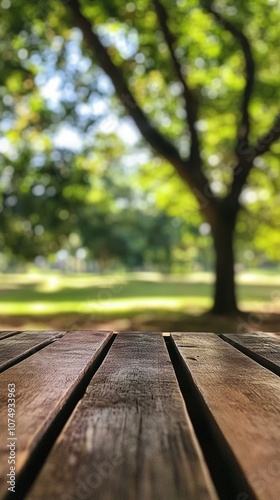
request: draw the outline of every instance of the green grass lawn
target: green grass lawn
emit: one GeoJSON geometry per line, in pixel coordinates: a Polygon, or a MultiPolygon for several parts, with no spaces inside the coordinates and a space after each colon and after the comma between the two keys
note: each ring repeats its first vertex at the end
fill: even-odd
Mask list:
{"type": "MultiPolygon", "coordinates": [[[[19,327],[24,328],[43,328],[54,327],[67,328],[74,323],[82,328],[89,323],[93,327],[112,322],[113,326],[134,327],[141,329],[153,326],[175,325],[191,318],[198,318],[210,308],[213,278],[210,273],[196,273],[180,277],[153,273],[122,273],[115,275],[70,275],[51,272],[47,273],[11,274],[1,274],[0,297],[0,325],[2,329],[19,327]]],[[[238,291],[239,303],[242,310],[264,313],[280,313],[280,295],[277,291],[280,283],[280,277],[270,273],[252,272],[238,276],[238,291]]]]}

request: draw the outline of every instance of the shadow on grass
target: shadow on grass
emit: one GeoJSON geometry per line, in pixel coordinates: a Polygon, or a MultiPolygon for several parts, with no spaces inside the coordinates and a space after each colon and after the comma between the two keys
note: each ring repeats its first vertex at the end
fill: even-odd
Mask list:
{"type": "Polygon", "coordinates": [[[69,314],[45,315],[38,317],[32,315],[6,316],[1,316],[0,327],[1,330],[12,329],[18,329],[23,330],[32,329],[45,330],[49,329],[70,330],[79,330],[94,329],[121,331],[160,331],[164,332],[185,331],[201,332],[202,331],[217,333],[233,333],[256,332],[260,331],[267,332],[280,332],[280,313],[276,313],[267,315],[245,312],[239,314],[231,317],[206,314],[196,316],[182,313],[163,313],[162,311],[152,314],[135,314],[130,317],[120,315],[106,315],[106,317],[82,314],[69,314]]]}
{"type": "Polygon", "coordinates": [[[166,297],[173,296],[185,298],[189,296],[209,297],[211,290],[211,285],[203,283],[183,283],[177,282],[173,283],[161,281],[160,283],[146,282],[134,280],[121,283],[99,286],[84,286],[78,289],[74,287],[64,287],[54,291],[48,290],[42,291],[39,284],[18,284],[16,288],[14,284],[12,289],[8,286],[0,291],[0,302],[38,302],[42,301],[53,302],[78,302],[97,299],[104,297],[123,299],[129,298],[166,297]]]}

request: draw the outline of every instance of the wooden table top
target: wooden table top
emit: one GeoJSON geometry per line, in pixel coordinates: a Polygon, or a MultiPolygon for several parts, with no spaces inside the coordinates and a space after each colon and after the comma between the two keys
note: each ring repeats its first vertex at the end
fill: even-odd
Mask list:
{"type": "Polygon", "coordinates": [[[81,330],[68,332],[50,331],[0,332],[0,452],[0,498],[82,500],[88,499],[109,500],[202,500],[206,499],[245,500],[280,500],[280,339],[266,334],[224,334],[219,336],[211,333],[110,332],[81,330]]]}

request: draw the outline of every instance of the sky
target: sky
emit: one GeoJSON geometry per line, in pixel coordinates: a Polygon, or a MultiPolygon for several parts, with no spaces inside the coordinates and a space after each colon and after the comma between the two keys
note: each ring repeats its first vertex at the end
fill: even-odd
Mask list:
{"type": "MultiPolygon", "coordinates": [[[[105,116],[98,122],[98,131],[105,133],[110,133],[115,132],[125,144],[132,146],[136,144],[140,137],[138,130],[130,118],[125,118],[119,119],[118,115],[113,110],[108,107],[108,102],[103,98],[96,95],[92,101],[87,104],[83,103],[78,106],[79,114],[86,117],[93,116],[105,116]]],[[[58,107],[61,100],[65,95],[63,77],[58,73],[54,73],[49,79],[47,72],[43,78],[38,78],[37,81],[41,94],[47,102],[49,107],[54,110],[58,107]]],[[[63,123],[54,139],[54,146],[77,151],[82,150],[83,140],[78,128],[63,123]]],[[[100,84],[106,86],[105,82],[106,77],[102,75],[100,79],[105,80],[100,84]]],[[[73,99],[75,95],[73,91],[73,99]]]]}
{"type": "MultiPolygon", "coordinates": [[[[32,61],[39,66],[39,72],[35,80],[42,94],[52,111],[58,109],[60,101],[66,98],[73,102],[77,97],[73,87],[70,82],[65,82],[65,73],[74,77],[76,72],[83,74],[87,73],[91,65],[90,59],[84,56],[80,47],[82,36],[79,30],[73,28],[71,40],[66,44],[66,58],[65,71],[57,71],[56,65],[57,61],[56,55],[61,49],[64,40],[60,36],[55,37],[52,43],[52,53],[48,51],[42,54],[35,54],[32,61]]],[[[80,116],[85,118],[98,117],[98,131],[105,133],[115,132],[128,146],[133,146],[141,138],[138,130],[130,118],[119,119],[118,115],[111,109],[108,98],[99,96],[99,92],[112,95],[114,90],[109,78],[99,69],[97,75],[96,87],[98,92],[92,94],[88,102],[79,103],[76,108],[80,116]]],[[[113,43],[124,57],[131,57],[137,50],[137,34],[130,31],[129,38],[119,29],[108,30],[106,25],[106,34],[103,27],[99,27],[99,34],[106,45],[113,43]]],[[[63,124],[60,128],[54,140],[55,146],[78,151],[82,148],[83,139],[78,129],[72,126],[63,124]]]]}

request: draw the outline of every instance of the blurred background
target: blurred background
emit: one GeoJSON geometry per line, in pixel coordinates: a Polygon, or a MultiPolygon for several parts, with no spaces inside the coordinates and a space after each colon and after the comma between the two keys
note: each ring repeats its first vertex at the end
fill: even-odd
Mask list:
{"type": "Polygon", "coordinates": [[[234,237],[236,292],[238,308],[233,314],[226,310],[215,316],[209,312],[213,304],[216,256],[213,247],[211,221],[205,217],[203,204],[169,161],[144,139],[129,112],[139,106],[154,128],[175,147],[183,162],[191,156],[190,114],[183,101],[184,81],[188,82],[197,110],[194,128],[199,139],[201,164],[214,200],[222,200],[231,190],[236,162],[236,132],[242,120],[246,83],[250,77],[246,71],[246,39],[250,45],[255,67],[253,88],[248,105],[250,120],[249,142],[241,146],[250,154],[249,144],[255,144],[270,131],[279,110],[280,87],[279,32],[280,14],[279,3],[275,0],[206,2],[177,0],[171,3],[147,1],[95,1],[38,2],[1,0],[0,5],[0,71],[0,329],[83,329],[88,328],[148,330],[280,331],[279,192],[279,144],[276,127],[268,149],[252,159],[252,168],[240,194],[234,237]],[[118,99],[112,80],[90,43],[84,42],[85,20],[91,25],[116,68],[123,75],[129,92],[118,99]],[[173,71],[174,57],[178,63],[179,71],[173,71]]]}

